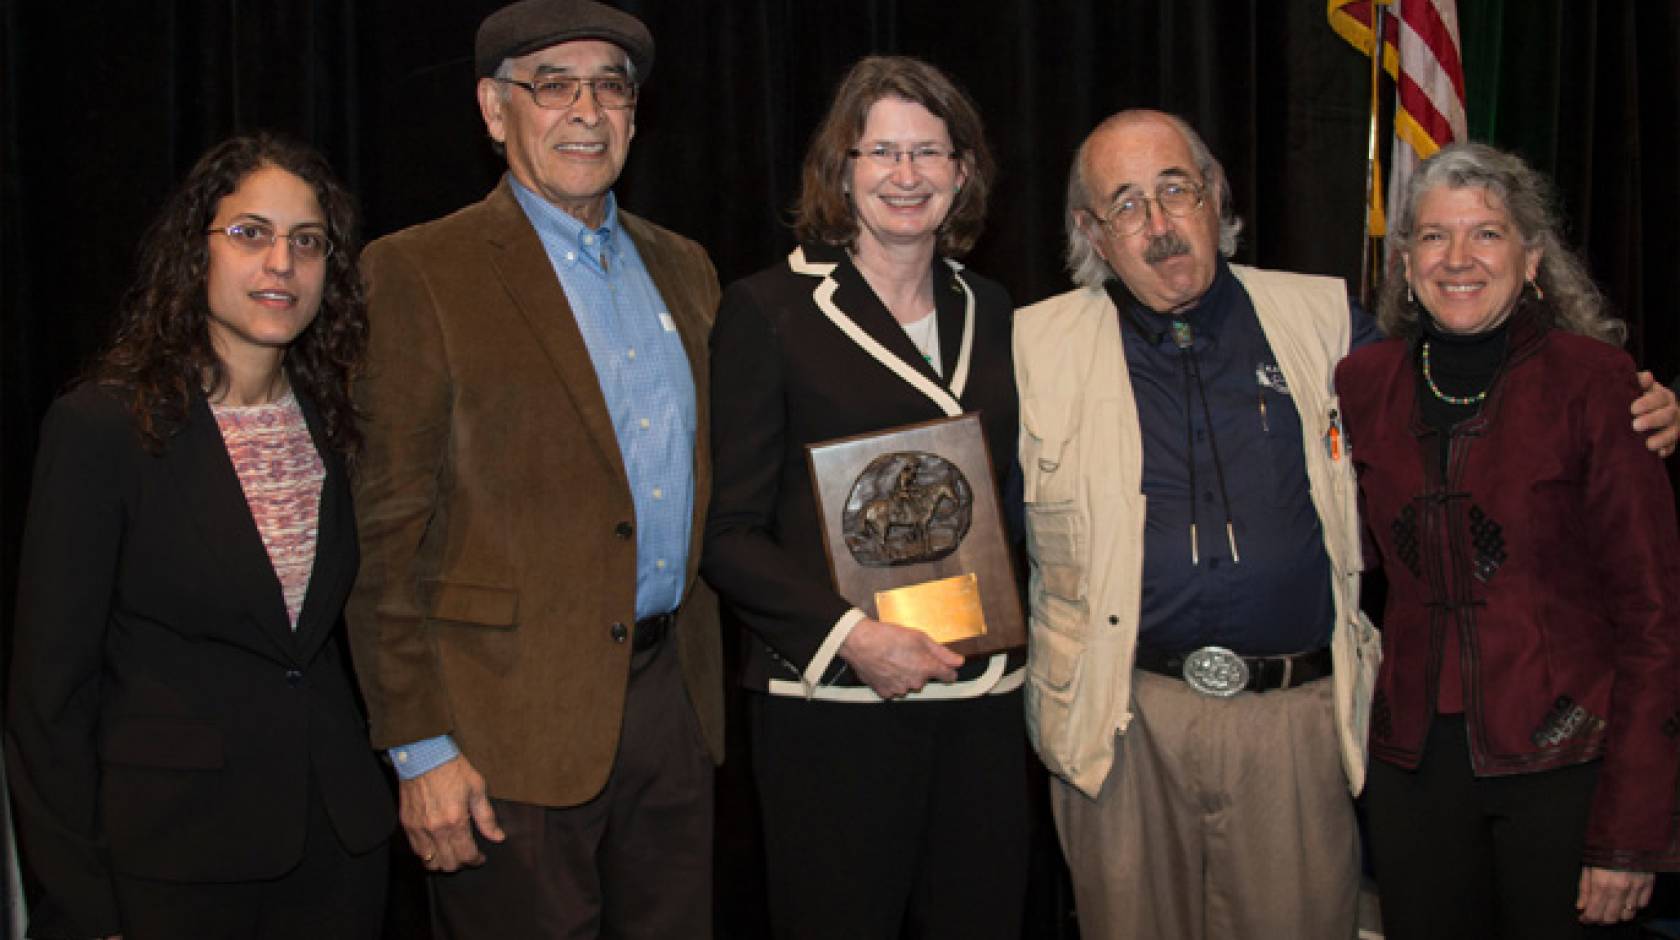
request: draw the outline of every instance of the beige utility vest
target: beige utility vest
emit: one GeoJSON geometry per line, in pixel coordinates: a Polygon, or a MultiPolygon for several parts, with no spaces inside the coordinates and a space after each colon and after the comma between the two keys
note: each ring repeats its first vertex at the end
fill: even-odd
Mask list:
{"type": "MultiPolygon", "coordinates": [[[[1115,739],[1131,722],[1131,681],[1141,602],[1145,515],[1140,431],[1116,308],[1103,289],[1085,287],[1017,311],[1014,350],[1022,420],[1020,457],[1024,473],[1029,555],[1033,560],[1030,584],[1030,640],[1026,700],[1028,733],[1048,768],[1094,798],[1115,760],[1115,739]]],[[[1330,562],[1336,621],[1332,635],[1335,707],[1344,769],[1354,794],[1363,787],[1370,694],[1381,652],[1378,634],[1359,609],[1359,573],[1362,566],[1356,482],[1331,383],[1335,365],[1348,350],[1351,328],[1345,288],[1341,280],[1231,266],[1249,296],[1299,412],[1308,482],[1330,562]]]]}

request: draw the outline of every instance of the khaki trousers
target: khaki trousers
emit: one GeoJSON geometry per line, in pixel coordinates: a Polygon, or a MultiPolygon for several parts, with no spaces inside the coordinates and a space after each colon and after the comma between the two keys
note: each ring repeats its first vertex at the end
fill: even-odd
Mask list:
{"type": "Polygon", "coordinates": [[[1051,799],[1062,847],[1072,874],[1083,940],[1200,940],[1218,938],[1266,940],[1347,940],[1355,936],[1359,877],[1359,843],[1352,802],[1341,767],[1334,724],[1331,678],[1282,692],[1242,693],[1228,700],[1201,696],[1181,681],[1139,671],[1134,676],[1134,721],[1118,740],[1115,764],[1095,801],[1060,779],[1053,779],[1051,799]]]}

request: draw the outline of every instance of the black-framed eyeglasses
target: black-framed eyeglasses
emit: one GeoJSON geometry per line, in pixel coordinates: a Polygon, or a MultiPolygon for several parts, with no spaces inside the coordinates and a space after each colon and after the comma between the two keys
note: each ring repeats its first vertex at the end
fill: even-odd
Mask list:
{"type": "Polygon", "coordinates": [[[584,85],[590,87],[597,105],[604,109],[626,109],[634,106],[638,96],[638,85],[626,77],[610,76],[588,79],[562,74],[540,74],[529,82],[497,76],[496,81],[518,86],[529,92],[538,107],[548,110],[562,110],[574,106],[580,99],[584,85]]]}
{"type": "Polygon", "coordinates": [[[236,222],[224,227],[214,227],[207,229],[207,233],[223,234],[234,246],[252,253],[269,250],[281,237],[288,243],[293,259],[309,262],[324,260],[334,251],[334,245],[323,232],[313,229],[295,230],[282,236],[273,226],[259,222],[236,222]]]}
{"type": "Polygon", "coordinates": [[[1206,203],[1206,186],[1185,180],[1164,182],[1157,187],[1153,197],[1130,191],[1122,195],[1103,214],[1092,211],[1092,215],[1113,233],[1120,236],[1129,236],[1142,230],[1148,222],[1148,204],[1153,201],[1160,211],[1175,218],[1183,218],[1197,211],[1206,203]]]}
{"type": "Polygon", "coordinates": [[[881,143],[867,148],[852,148],[847,151],[848,158],[864,159],[882,169],[890,170],[896,167],[902,158],[908,158],[912,166],[928,170],[956,161],[960,155],[958,151],[933,145],[925,145],[909,148],[896,148],[881,143]]]}

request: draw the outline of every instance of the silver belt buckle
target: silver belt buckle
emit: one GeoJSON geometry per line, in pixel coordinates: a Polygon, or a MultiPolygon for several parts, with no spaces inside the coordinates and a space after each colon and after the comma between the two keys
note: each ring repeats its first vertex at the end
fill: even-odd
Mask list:
{"type": "Polygon", "coordinates": [[[1183,667],[1183,678],[1190,687],[1199,693],[1213,697],[1228,698],[1244,690],[1249,681],[1250,675],[1247,663],[1238,655],[1229,649],[1217,646],[1207,646],[1190,653],[1185,659],[1183,667]]]}

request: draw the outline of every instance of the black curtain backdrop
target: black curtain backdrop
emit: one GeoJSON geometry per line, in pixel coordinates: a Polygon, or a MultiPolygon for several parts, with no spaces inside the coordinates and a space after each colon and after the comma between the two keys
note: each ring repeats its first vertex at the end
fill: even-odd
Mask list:
{"type": "MultiPolygon", "coordinates": [[[[1076,146],[1098,119],[1124,107],[1151,106],[1178,112],[1199,128],[1226,165],[1246,227],[1239,260],[1358,279],[1368,64],[1326,25],[1324,0],[1111,0],[1107,2],[872,0],[620,0],[652,28],[659,53],[638,114],[638,134],[618,193],[625,206],[704,243],[726,282],[780,259],[793,244],[785,223],[806,141],[844,67],[868,52],[917,54],[952,73],[979,102],[1001,169],[986,236],[968,261],[1028,303],[1064,289],[1062,211],[1067,165],[1076,146]]],[[[0,13],[0,638],[10,634],[17,554],[38,422],[47,405],[103,341],[144,225],[202,149],[231,133],[271,127],[320,146],[362,199],[368,238],[449,212],[486,194],[501,172],[476,112],[471,61],[473,30],[501,0],[163,0],[104,4],[3,0],[0,13]]],[[[1633,355],[1667,378],[1680,366],[1680,325],[1674,318],[1680,189],[1674,178],[1680,122],[1680,3],[1645,0],[1459,0],[1473,136],[1516,149],[1556,179],[1574,239],[1617,309],[1631,321],[1633,355]]],[[[720,936],[755,936],[750,795],[738,749],[722,783],[720,936]]],[[[1064,936],[1066,901],[1049,840],[1040,845],[1031,936],[1064,936]]]]}

